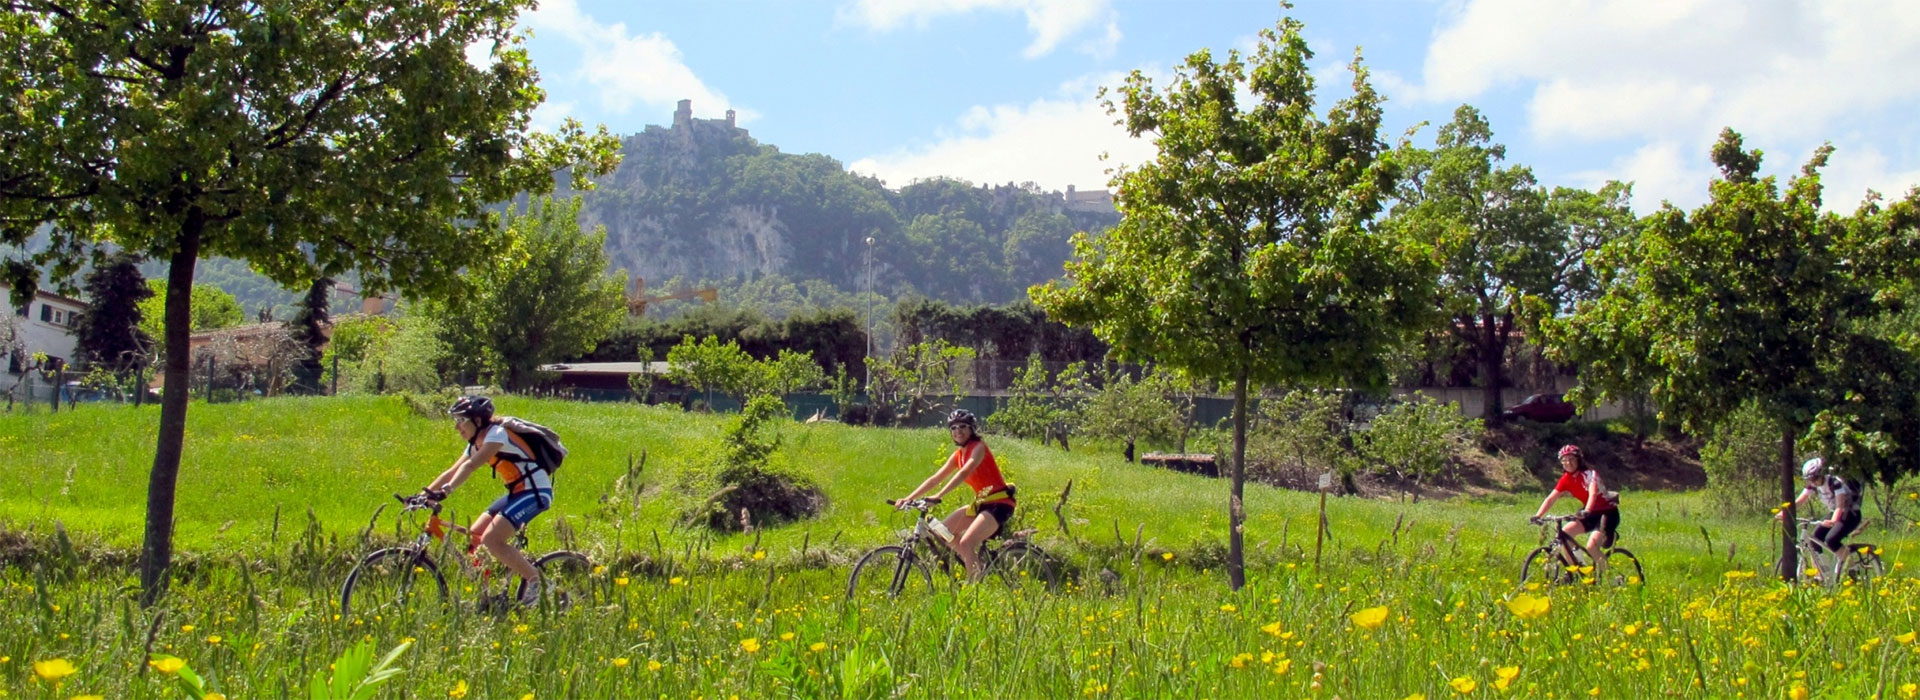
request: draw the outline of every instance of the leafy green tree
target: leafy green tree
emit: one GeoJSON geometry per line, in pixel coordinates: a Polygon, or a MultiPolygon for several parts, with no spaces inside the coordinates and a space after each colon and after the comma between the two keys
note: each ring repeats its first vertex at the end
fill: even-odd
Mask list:
{"type": "Polygon", "coordinates": [[[330,293],[335,283],[332,279],[324,277],[314,281],[295,316],[287,323],[293,340],[305,348],[305,353],[293,369],[293,389],[300,393],[317,394],[323,392],[321,381],[324,370],[322,362],[327,341],[327,328],[330,324],[330,293]]]}
{"type": "Polygon", "coordinates": [[[1174,404],[1168,399],[1169,387],[1165,378],[1157,372],[1136,380],[1132,375],[1115,369],[1106,373],[1105,381],[1088,395],[1079,409],[1080,431],[1088,436],[1120,440],[1124,442],[1126,461],[1134,462],[1136,441],[1169,437],[1174,434],[1177,418],[1174,404]]]}
{"type": "Polygon", "coordinates": [[[492,372],[509,392],[531,387],[538,366],[588,352],[626,317],[625,275],[607,275],[604,228],[589,234],[581,230],[578,217],[580,199],[555,200],[543,197],[523,212],[511,209],[505,217],[508,234],[518,245],[469,274],[470,293],[429,304],[430,312],[438,316],[450,344],[479,360],[475,369],[492,372]]]}
{"type": "MultiPolygon", "coordinates": [[[[190,293],[192,309],[190,313],[190,329],[196,333],[240,326],[244,319],[243,310],[236,298],[218,286],[202,283],[195,285],[190,293]]],[[[166,306],[168,286],[165,280],[146,280],[152,293],[140,302],[141,330],[157,340],[164,337],[164,313],[166,306]]]]}
{"type": "Polygon", "coordinates": [[[1330,384],[1383,385],[1386,375],[1385,350],[1402,343],[1431,318],[1434,264],[1427,245],[1375,229],[1373,221],[1396,182],[1397,168],[1379,136],[1381,101],[1356,54],[1351,94],[1322,115],[1315,110],[1312,60],[1299,21],[1289,18],[1265,32],[1249,57],[1232,50],[1223,62],[1204,50],[1192,55],[1163,89],[1137,70],[1109,103],[1134,137],[1151,134],[1159,153],[1154,159],[1115,175],[1123,221],[1099,239],[1076,237],[1076,260],[1066,266],[1069,281],[1034,289],[1034,300],[1064,322],[1089,326],[1125,358],[1144,359],[1234,386],[1234,443],[1228,530],[1228,572],[1233,589],[1244,587],[1243,505],[1248,392],[1253,385],[1330,384]]]}
{"type": "Polygon", "coordinates": [[[998,405],[992,416],[996,432],[1027,439],[1038,439],[1046,436],[1056,408],[1049,402],[1047,393],[1048,375],[1038,353],[1029,356],[1026,366],[1015,371],[1007,392],[997,400],[998,405]]]}
{"type": "Polygon", "coordinates": [[[1363,458],[1407,480],[1415,501],[1419,499],[1421,482],[1444,474],[1455,456],[1471,450],[1473,441],[1482,430],[1481,420],[1464,418],[1454,406],[1417,394],[1411,399],[1394,404],[1372,420],[1362,435],[1355,440],[1356,451],[1363,458]]]}
{"type": "Polygon", "coordinates": [[[1259,427],[1252,438],[1255,452],[1271,455],[1276,465],[1290,465],[1302,471],[1337,474],[1346,493],[1354,493],[1356,489],[1353,478],[1361,465],[1352,456],[1347,446],[1351,439],[1341,395],[1335,392],[1312,389],[1295,389],[1261,401],[1259,427]]]}
{"type": "MultiPolygon", "coordinates": [[[[1406,176],[1399,189],[1390,224],[1411,237],[1434,242],[1442,260],[1440,305],[1450,333],[1463,345],[1480,368],[1486,419],[1501,414],[1506,360],[1522,296],[1534,296],[1554,308],[1563,308],[1584,276],[1583,255],[1605,239],[1588,233],[1616,234],[1617,229],[1559,223],[1548,192],[1537,183],[1529,167],[1517,165],[1502,167],[1506,147],[1493,143],[1490,123],[1474,108],[1464,104],[1455,111],[1453,121],[1439,128],[1433,151],[1406,145],[1399,154],[1406,176]]],[[[1623,196],[1608,201],[1626,213],[1625,185],[1608,185],[1623,196]]],[[[1570,190],[1559,196],[1593,207],[1570,190]]]]}
{"type": "MultiPolygon", "coordinates": [[[[1832,150],[1823,146],[1781,192],[1773,177],[1759,177],[1761,153],[1744,150],[1740,135],[1724,129],[1711,154],[1721,176],[1710,185],[1711,201],[1689,213],[1670,206],[1652,216],[1640,234],[1603,247],[1593,264],[1605,295],[1577,306],[1574,315],[1543,324],[1549,346],[1563,359],[1583,364],[1584,400],[1606,400],[1614,387],[1632,386],[1635,372],[1649,382],[1662,412],[1701,432],[1750,404],[1770,425],[1777,441],[1780,500],[1792,501],[1797,471],[1795,444],[1821,416],[1844,406],[1852,375],[1862,368],[1852,358],[1864,348],[1885,346],[1863,323],[1883,317],[1898,295],[1883,294],[1886,275],[1906,265],[1886,242],[1914,236],[1891,225],[1862,226],[1821,210],[1820,172],[1832,150]]],[[[1798,568],[1791,507],[1782,525],[1782,577],[1792,581],[1798,568]]],[[[1896,364],[1914,368],[1912,357],[1902,357],[1896,364]]]]}
{"type": "Polygon", "coordinates": [[[283,286],[303,287],[315,279],[356,271],[363,289],[374,292],[397,288],[418,296],[440,296],[458,287],[458,272],[488,260],[506,248],[490,206],[521,192],[551,190],[555,172],[571,166],[576,187],[611,169],[614,143],[606,133],[589,139],[575,122],[553,135],[528,131],[528,116],[544,97],[513,22],[532,0],[453,0],[441,3],[14,2],[0,20],[0,90],[13,105],[0,116],[0,243],[19,244],[47,224],[51,243],[31,258],[7,261],[5,272],[17,293],[29,289],[42,267],[65,280],[101,242],[170,264],[164,318],[165,386],[150,485],[142,562],[143,603],[158,600],[171,559],[174,497],[186,423],[193,274],[202,256],[242,258],[283,286]],[[471,65],[466,55],[473,46],[493,47],[486,66],[471,65]]]}
{"type": "Polygon", "coordinates": [[[87,277],[85,287],[87,304],[75,328],[76,348],[79,360],[117,373],[145,367],[153,350],[153,338],[141,330],[141,302],[154,294],[139,271],[137,257],[121,252],[109,259],[105,265],[95,267],[87,277]]]}
{"type": "Polygon", "coordinates": [[[751,388],[762,381],[763,373],[752,358],[732,340],[722,344],[716,336],[707,336],[696,341],[692,336],[685,336],[681,343],[670,350],[667,355],[669,380],[707,394],[710,407],[712,393],[716,390],[737,396],[744,403],[751,388]]]}
{"type": "Polygon", "coordinates": [[[766,374],[765,386],[777,397],[818,387],[827,380],[825,374],[810,353],[782,349],[777,357],[762,361],[763,370],[766,374]]]}
{"type": "Polygon", "coordinates": [[[976,355],[971,348],[957,347],[941,339],[909,346],[885,358],[867,357],[868,391],[875,404],[893,408],[903,424],[912,425],[923,415],[956,404],[971,376],[971,364],[976,355]]]}

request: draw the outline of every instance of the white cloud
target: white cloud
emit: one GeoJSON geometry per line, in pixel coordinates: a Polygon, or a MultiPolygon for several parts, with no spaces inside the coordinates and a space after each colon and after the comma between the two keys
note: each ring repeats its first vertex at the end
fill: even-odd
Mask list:
{"type": "Polygon", "coordinates": [[[908,25],[924,29],[933,20],[942,16],[967,14],[978,11],[1019,11],[1024,15],[1032,40],[1022,53],[1026,58],[1036,58],[1050,53],[1065,40],[1105,20],[1104,36],[1087,42],[1083,49],[1098,56],[1103,52],[1110,55],[1120,38],[1116,16],[1110,6],[1110,0],[853,0],[852,4],[841,7],[839,15],[842,20],[878,31],[892,31],[908,25]]]}
{"type": "Polygon", "coordinates": [[[1579,186],[1596,189],[1610,179],[1633,182],[1633,209],[1643,213],[1656,211],[1664,201],[1683,208],[1692,208],[1706,200],[1708,184],[1717,174],[1704,155],[1705,151],[1685,148],[1672,140],[1647,144],[1628,155],[1617,158],[1606,168],[1575,173],[1568,178],[1579,186]]]}
{"type": "MultiPolygon", "coordinates": [[[[1920,184],[1920,168],[1897,170],[1891,167],[1887,156],[1871,145],[1853,143],[1849,144],[1837,144],[1828,166],[1822,173],[1823,205],[1826,210],[1848,213],[1854,211],[1864,200],[1867,192],[1871,190],[1891,199],[1904,197],[1909,191],[1920,184]]],[[[1811,153],[1802,155],[1793,165],[1797,169],[1811,153]]]]}
{"type": "Polygon", "coordinates": [[[1139,164],[1153,157],[1155,150],[1148,140],[1130,138],[1095,96],[1095,85],[1119,85],[1125,76],[1115,73],[1078,79],[1061,87],[1061,96],[1020,105],[975,106],[959,117],[953,128],[928,145],[862,158],[850,164],[848,169],[876,176],[895,188],[916,179],[942,176],[959,177],[982,185],[1032,181],[1050,189],[1063,189],[1069,184],[1085,189],[1106,188],[1110,175],[1105,171],[1121,164],[1139,164]]]}
{"type": "Polygon", "coordinates": [[[1541,138],[1612,138],[1619,137],[1709,139],[1722,125],[1779,138],[1817,137],[1833,119],[1908,101],[1920,92],[1920,8],[1913,0],[1836,0],[1829,2],[1794,2],[1790,0],[1641,0],[1542,2],[1535,0],[1470,0],[1455,14],[1443,20],[1428,49],[1420,95],[1431,100],[1469,100],[1499,86],[1532,84],[1531,130],[1541,138]]]}
{"type": "MultiPolygon", "coordinates": [[[[598,89],[602,107],[614,114],[626,114],[638,102],[654,112],[669,112],[680,99],[692,99],[697,114],[716,115],[733,106],[726,96],[706,85],[685,62],[677,46],[660,33],[632,37],[623,23],[601,24],[580,10],[575,0],[543,0],[537,9],[521,19],[536,32],[551,32],[568,40],[581,51],[579,76],[598,89]]],[[[750,121],[750,115],[743,111],[739,121],[750,121]]]]}
{"type": "Polygon", "coordinates": [[[549,100],[536,107],[529,116],[529,130],[552,133],[558,131],[566,119],[571,116],[575,108],[575,104],[570,101],[553,101],[549,100]]]}

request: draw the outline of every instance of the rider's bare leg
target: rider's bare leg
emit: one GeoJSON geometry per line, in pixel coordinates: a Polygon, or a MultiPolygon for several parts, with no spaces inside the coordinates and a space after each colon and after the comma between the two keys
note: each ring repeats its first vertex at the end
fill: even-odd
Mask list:
{"type": "Polygon", "coordinates": [[[1600,582],[1607,566],[1607,561],[1602,551],[1602,546],[1606,541],[1606,530],[1595,530],[1589,536],[1586,545],[1586,549],[1594,564],[1593,579],[1600,582]]]}
{"type": "Polygon", "coordinates": [[[956,547],[967,567],[970,581],[979,581],[984,575],[984,566],[978,556],[982,544],[995,534],[999,528],[999,522],[991,516],[980,515],[972,518],[972,522],[960,536],[956,547]]]}
{"type": "Polygon", "coordinates": [[[511,543],[518,530],[504,518],[488,513],[475,520],[474,537],[484,544],[492,555],[525,581],[535,581],[539,579],[539,572],[520,550],[511,543]]]}
{"type": "MultiPolygon", "coordinates": [[[[1565,522],[1561,530],[1569,539],[1577,543],[1579,535],[1586,532],[1584,526],[1577,520],[1565,522]]],[[[1579,565],[1572,548],[1567,541],[1561,540],[1560,545],[1561,557],[1569,568],[1579,565]]]]}

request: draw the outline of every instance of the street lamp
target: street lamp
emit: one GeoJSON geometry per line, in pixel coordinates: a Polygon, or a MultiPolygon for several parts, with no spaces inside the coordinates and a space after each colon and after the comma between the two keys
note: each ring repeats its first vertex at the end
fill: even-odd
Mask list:
{"type": "Polygon", "coordinates": [[[866,356],[870,358],[873,354],[873,331],[872,327],[873,297],[873,275],[872,271],[874,238],[870,236],[865,238],[867,258],[866,283],[867,298],[866,331],[867,341],[866,356]]]}

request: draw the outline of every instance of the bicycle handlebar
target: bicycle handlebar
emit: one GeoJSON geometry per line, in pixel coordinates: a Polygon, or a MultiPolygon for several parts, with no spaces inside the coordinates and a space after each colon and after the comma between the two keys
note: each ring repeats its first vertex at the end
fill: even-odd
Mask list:
{"type": "Polygon", "coordinates": [[[431,500],[423,494],[408,495],[394,494],[395,498],[403,504],[403,511],[429,510],[436,515],[440,513],[442,506],[440,502],[431,500]]]}
{"type": "Polygon", "coordinates": [[[1575,514],[1569,514],[1567,515],[1556,515],[1542,516],[1529,519],[1530,523],[1537,524],[1545,524],[1547,523],[1560,524],[1578,519],[1575,514]]]}
{"type": "Polygon", "coordinates": [[[898,507],[903,506],[925,512],[931,507],[939,505],[943,499],[936,497],[927,497],[904,502],[897,501],[894,499],[888,499],[885,501],[888,505],[898,507]]]}

